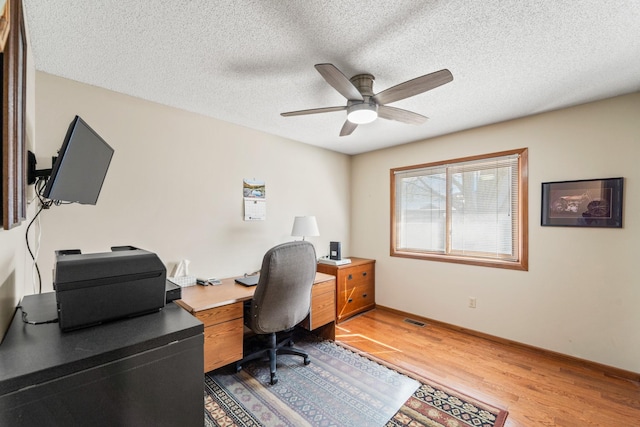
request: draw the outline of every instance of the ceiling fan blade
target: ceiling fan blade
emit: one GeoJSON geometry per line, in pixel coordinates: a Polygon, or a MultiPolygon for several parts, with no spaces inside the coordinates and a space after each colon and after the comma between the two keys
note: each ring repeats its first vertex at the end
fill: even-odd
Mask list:
{"type": "Polygon", "coordinates": [[[281,113],[281,116],[286,117],[302,115],[314,114],[330,112],[346,110],[347,106],[337,106],[335,107],[330,107],[311,109],[303,110],[288,112],[281,113]]]}
{"type": "Polygon", "coordinates": [[[419,125],[425,123],[428,119],[428,117],[406,110],[384,105],[378,105],[378,117],[383,118],[389,120],[393,120],[409,124],[419,125]]]}
{"type": "Polygon", "coordinates": [[[386,104],[395,102],[427,91],[452,81],[453,77],[449,70],[444,69],[402,83],[387,89],[377,94],[372,98],[379,104],[386,104]]]}
{"type": "Polygon", "coordinates": [[[347,136],[351,134],[357,127],[358,125],[353,123],[348,120],[346,120],[340,132],[340,136],[347,136]]]}
{"type": "Polygon", "coordinates": [[[344,74],[337,68],[333,65],[328,63],[316,64],[315,67],[325,80],[342,95],[349,100],[364,100],[361,94],[358,90],[344,74]]]}

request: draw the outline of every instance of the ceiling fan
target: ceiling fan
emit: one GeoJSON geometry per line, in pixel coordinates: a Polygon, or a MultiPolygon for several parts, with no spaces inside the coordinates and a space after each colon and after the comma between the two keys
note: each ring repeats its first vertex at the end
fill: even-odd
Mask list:
{"type": "Polygon", "coordinates": [[[340,137],[349,135],[361,124],[370,123],[379,117],[384,119],[399,121],[405,123],[418,125],[424,123],[428,118],[417,113],[386,105],[427,91],[452,81],[453,77],[450,71],[445,69],[415,78],[382,91],[376,94],[373,93],[373,86],[374,76],[370,74],[358,74],[349,79],[334,65],[327,63],[314,65],[316,69],[328,83],[347,99],[347,105],[303,110],[281,113],[285,117],[322,113],[347,110],[347,118],[340,132],[340,137]]]}

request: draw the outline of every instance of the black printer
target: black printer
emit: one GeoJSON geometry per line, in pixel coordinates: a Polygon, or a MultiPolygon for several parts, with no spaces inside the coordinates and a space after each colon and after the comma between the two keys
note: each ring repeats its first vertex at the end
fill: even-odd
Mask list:
{"type": "Polygon", "coordinates": [[[53,283],[56,296],[60,330],[66,331],[91,326],[107,321],[159,311],[165,305],[166,269],[156,254],[130,246],[111,247],[111,252],[102,253],[82,254],[80,250],[56,250],[56,259],[53,276],[53,283]]]}

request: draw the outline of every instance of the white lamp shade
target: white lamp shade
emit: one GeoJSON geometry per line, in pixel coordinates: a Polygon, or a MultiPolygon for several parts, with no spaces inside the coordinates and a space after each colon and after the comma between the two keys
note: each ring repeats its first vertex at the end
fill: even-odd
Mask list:
{"type": "Polygon", "coordinates": [[[319,231],[316,220],[316,216],[297,216],[295,218],[291,235],[294,236],[302,236],[303,238],[306,236],[319,236],[319,231]]]}

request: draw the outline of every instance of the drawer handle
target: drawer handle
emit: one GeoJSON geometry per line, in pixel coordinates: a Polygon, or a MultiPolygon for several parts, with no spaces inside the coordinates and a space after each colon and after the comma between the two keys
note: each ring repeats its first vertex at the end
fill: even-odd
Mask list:
{"type": "Polygon", "coordinates": [[[350,303],[354,300],[351,298],[350,298],[348,299],[348,303],[350,303]]]}
{"type": "Polygon", "coordinates": [[[363,293],[363,298],[366,298],[367,296],[366,292],[364,295],[363,293]]]}
{"type": "Polygon", "coordinates": [[[352,274],[349,274],[348,276],[348,280],[352,280],[352,274]]]}
{"type": "Polygon", "coordinates": [[[362,275],[365,276],[367,275],[367,272],[363,272],[362,275]]]}

